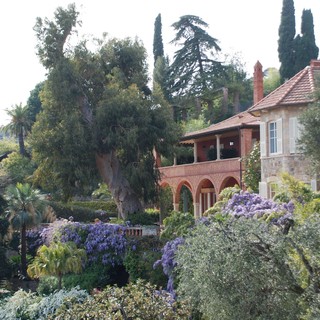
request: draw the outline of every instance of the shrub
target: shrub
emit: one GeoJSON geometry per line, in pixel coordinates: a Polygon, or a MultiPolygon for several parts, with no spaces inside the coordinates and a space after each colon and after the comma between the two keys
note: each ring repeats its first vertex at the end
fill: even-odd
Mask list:
{"type": "Polygon", "coordinates": [[[100,262],[104,265],[112,264],[113,265],[121,264],[125,252],[126,244],[125,229],[123,226],[103,223],[87,224],[77,222],[63,221],[49,227],[43,231],[43,237],[51,239],[55,241],[69,242],[70,241],[74,242],[79,248],[85,248],[89,264],[100,262]]]}
{"type": "Polygon", "coordinates": [[[194,217],[189,213],[182,213],[177,211],[173,211],[170,216],[164,219],[164,229],[161,233],[161,238],[164,239],[170,240],[186,235],[189,231],[192,226],[194,226],[195,222],[194,217]]]}
{"type": "Polygon", "coordinates": [[[17,152],[11,152],[13,153],[9,154],[7,158],[2,161],[3,166],[6,171],[14,182],[19,182],[26,181],[33,173],[36,167],[34,163],[27,157],[25,157],[21,155],[17,152]]]}
{"type": "Polygon", "coordinates": [[[88,208],[92,209],[96,211],[103,211],[105,212],[107,217],[116,217],[118,216],[116,203],[112,200],[104,201],[99,200],[101,201],[73,201],[68,203],[68,205],[73,206],[79,207],[88,208]]]}
{"type": "Polygon", "coordinates": [[[96,219],[104,220],[108,218],[108,216],[106,213],[89,208],[68,204],[57,202],[50,201],[49,204],[54,210],[56,214],[57,217],[60,218],[69,219],[71,216],[73,221],[84,222],[92,222],[96,219]]]}
{"type": "Polygon", "coordinates": [[[126,286],[121,288],[114,286],[109,286],[101,292],[93,295],[93,299],[88,299],[81,303],[72,303],[71,309],[69,306],[70,304],[69,298],[65,300],[65,304],[61,306],[54,316],[50,316],[49,319],[61,320],[89,319],[107,319],[120,320],[124,319],[163,320],[181,320],[190,318],[190,310],[188,304],[183,301],[175,301],[169,293],[157,290],[155,286],[141,280],[139,280],[135,283],[131,283],[126,286]]]}
{"type": "Polygon", "coordinates": [[[142,213],[139,213],[129,214],[127,220],[132,225],[152,225],[156,223],[159,223],[159,212],[158,210],[150,209],[142,213]]]}
{"type": "Polygon", "coordinates": [[[38,304],[42,299],[34,293],[25,291],[21,289],[16,291],[12,297],[6,298],[1,302],[0,307],[0,319],[4,320],[21,319],[36,319],[35,314],[38,307],[38,304]]]}
{"type": "Polygon", "coordinates": [[[129,239],[125,256],[124,261],[124,265],[126,269],[129,274],[129,281],[135,282],[139,279],[143,279],[151,283],[151,284],[163,287],[167,283],[167,278],[164,273],[154,269],[153,266],[156,261],[161,258],[161,250],[164,246],[164,242],[155,236],[147,236],[140,238],[135,238],[129,239]]]}
{"type": "Polygon", "coordinates": [[[85,290],[81,290],[79,287],[75,287],[68,290],[63,289],[55,292],[41,299],[37,306],[37,309],[34,315],[35,317],[30,319],[39,319],[43,320],[48,319],[49,316],[55,314],[56,310],[62,305],[67,306],[66,300],[70,301],[69,302],[69,307],[71,307],[73,303],[83,303],[87,299],[89,299],[89,294],[85,290]]]}
{"type": "Polygon", "coordinates": [[[90,298],[87,292],[76,287],[69,290],[61,290],[49,295],[50,296],[42,297],[35,293],[27,292],[21,289],[14,293],[14,295],[3,300],[0,304],[0,318],[3,320],[10,320],[17,319],[26,320],[31,319],[46,320],[49,316],[54,314],[59,307],[64,304],[70,307],[72,303],[82,303],[84,300],[90,298]],[[64,302],[68,299],[69,304],[64,302]]]}

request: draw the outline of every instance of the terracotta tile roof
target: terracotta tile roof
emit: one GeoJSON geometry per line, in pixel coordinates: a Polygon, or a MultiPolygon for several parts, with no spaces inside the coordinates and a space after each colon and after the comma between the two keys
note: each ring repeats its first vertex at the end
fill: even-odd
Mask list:
{"type": "Polygon", "coordinates": [[[251,107],[248,111],[253,113],[257,115],[261,110],[284,106],[302,105],[306,105],[313,101],[312,95],[314,91],[315,87],[315,79],[320,76],[320,61],[316,60],[312,60],[310,65],[305,68],[268,95],[251,107]]]}
{"type": "Polygon", "coordinates": [[[182,141],[210,134],[216,134],[227,131],[235,129],[239,127],[252,126],[258,126],[260,122],[259,123],[259,118],[252,115],[247,111],[244,111],[218,123],[210,125],[209,127],[199,130],[187,133],[181,138],[182,141]]]}

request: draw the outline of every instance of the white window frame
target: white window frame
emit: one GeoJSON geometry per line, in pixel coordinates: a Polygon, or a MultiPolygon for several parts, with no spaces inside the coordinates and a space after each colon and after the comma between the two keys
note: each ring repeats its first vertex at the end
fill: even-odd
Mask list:
{"type": "Polygon", "coordinates": [[[275,121],[271,121],[273,122],[269,122],[268,126],[269,148],[269,153],[272,154],[277,154],[278,152],[277,145],[277,122],[275,121]]]}
{"type": "Polygon", "coordinates": [[[269,154],[272,155],[278,154],[282,154],[282,120],[281,118],[274,121],[272,121],[268,123],[268,134],[269,150],[269,154]],[[273,126],[273,128],[270,127],[273,126]]]}

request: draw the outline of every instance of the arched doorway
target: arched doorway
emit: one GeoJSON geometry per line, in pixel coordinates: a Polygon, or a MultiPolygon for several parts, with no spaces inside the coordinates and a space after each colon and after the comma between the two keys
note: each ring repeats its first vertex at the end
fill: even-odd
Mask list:
{"type": "Polygon", "coordinates": [[[186,181],[182,181],[179,185],[176,192],[175,206],[175,210],[183,212],[188,212],[192,214],[193,214],[194,211],[193,206],[193,202],[192,189],[190,183],[186,181]]]}
{"type": "Polygon", "coordinates": [[[221,189],[220,189],[219,193],[225,188],[230,187],[234,187],[236,185],[240,186],[238,181],[233,177],[228,177],[225,179],[224,180],[221,185],[221,189]]]}
{"type": "Polygon", "coordinates": [[[208,179],[204,179],[199,183],[197,191],[197,201],[195,202],[199,203],[199,216],[203,216],[201,215],[209,208],[213,206],[216,201],[216,193],[215,188],[212,182],[208,179]]]}

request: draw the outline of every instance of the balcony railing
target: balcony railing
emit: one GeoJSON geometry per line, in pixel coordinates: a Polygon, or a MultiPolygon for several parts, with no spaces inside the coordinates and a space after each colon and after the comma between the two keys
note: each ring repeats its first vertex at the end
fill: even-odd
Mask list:
{"type": "Polygon", "coordinates": [[[159,167],[163,179],[168,178],[188,176],[205,175],[214,173],[218,173],[239,172],[241,168],[240,163],[240,157],[236,158],[226,159],[194,163],[190,164],[177,165],[165,167],[159,167]]]}

